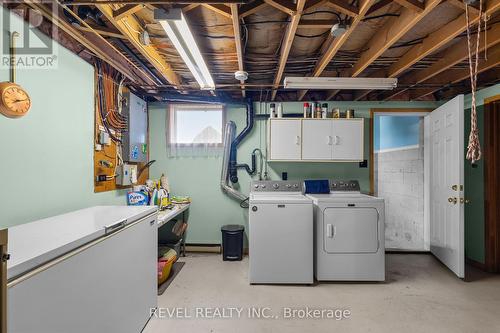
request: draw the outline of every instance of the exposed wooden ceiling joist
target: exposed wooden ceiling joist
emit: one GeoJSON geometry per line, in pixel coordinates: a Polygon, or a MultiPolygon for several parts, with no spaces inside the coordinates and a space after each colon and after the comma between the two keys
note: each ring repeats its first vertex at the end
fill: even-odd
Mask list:
{"type": "Polygon", "coordinates": [[[393,0],[380,0],[380,1],[371,6],[371,8],[367,11],[366,16],[367,16],[385,7],[393,2],[393,0]]]}
{"type": "MultiPolygon", "coordinates": [[[[364,17],[366,13],[374,2],[376,0],[359,0],[359,13],[353,20],[349,29],[343,34],[339,37],[332,39],[325,52],[317,62],[311,76],[316,77],[320,76],[328,64],[353,32],[364,17]]],[[[308,90],[302,90],[298,92],[298,100],[302,100],[308,90]]]]}
{"type": "Polygon", "coordinates": [[[320,29],[327,29],[331,28],[334,24],[338,22],[336,19],[332,20],[321,19],[315,20],[306,20],[302,19],[299,23],[299,28],[320,29]]]}
{"type": "Polygon", "coordinates": [[[181,86],[181,81],[178,75],[159,53],[155,46],[151,45],[145,45],[140,42],[138,34],[134,31],[141,31],[144,29],[135,18],[130,16],[118,21],[113,18],[113,7],[110,5],[97,5],[97,7],[111,23],[118,30],[129,39],[129,41],[148,61],[160,74],[164,78],[177,89],[181,86]]]}
{"type": "Polygon", "coordinates": [[[185,13],[196,8],[202,4],[196,3],[191,3],[193,4],[189,4],[182,7],[182,11],[185,13]]]}
{"type": "MultiPolygon", "coordinates": [[[[414,46],[408,51],[386,70],[378,71],[371,76],[376,76],[389,77],[391,78],[396,77],[416,63],[448,43],[464,31],[465,31],[467,26],[465,13],[459,16],[439,29],[431,33],[426,37],[422,41],[420,44],[414,46]]],[[[500,9],[500,0],[490,0],[486,5],[485,14],[488,16],[493,14],[500,9]]],[[[355,94],[354,100],[359,100],[368,95],[371,91],[370,90],[361,92],[355,94]]],[[[476,24],[479,20],[479,15],[470,15],[470,24],[476,24]]]]}
{"type": "MultiPolygon", "coordinates": [[[[420,89],[416,89],[410,92],[410,99],[414,100],[422,98],[439,90],[449,85],[465,80],[469,78],[469,68],[464,68],[462,69],[450,69],[434,77],[426,82],[434,86],[430,88],[420,89]]],[[[500,65],[500,44],[498,44],[488,50],[488,57],[486,61],[483,56],[479,61],[478,72],[479,73],[486,71],[500,65]]]]}
{"type": "MultiPolygon", "coordinates": [[[[244,71],[244,65],[243,52],[241,40],[240,26],[239,21],[238,9],[238,5],[232,3],[230,6],[232,17],[233,28],[234,32],[235,44],[238,61],[238,67],[239,71],[244,71]]],[[[245,97],[246,95],[243,84],[245,83],[242,79],[240,82],[242,85],[242,96],[245,97]]]]}
{"type": "Polygon", "coordinates": [[[394,0],[394,2],[396,2],[402,6],[416,11],[423,11],[425,7],[423,3],[417,0],[394,0]]]}
{"type": "Polygon", "coordinates": [[[232,18],[231,14],[231,10],[228,6],[221,4],[202,4],[202,6],[218,14],[228,18],[230,19],[232,18]]]}
{"type": "Polygon", "coordinates": [[[290,22],[286,30],[285,35],[281,49],[280,59],[278,64],[278,68],[273,84],[273,88],[271,100],[274,100],[276,96],[277,90],[281,81],[286,65],[290,51],[292,45],[294,40],[296,31],[301,18],[304,7],[306,0],[297,0],[297,5],[295,13],[292,17],[290,22]]]}
{"type": "Polygon", "coordinates": [[[295,11],[295,9],[292,3],[293,2],[289,2],[286,0],[264,0],[264,2],[265,2],[271,6],[289,15],[294,15],[295,11]]]}
{"type": "MultiPolygon", "coordinates": [[[[427,68],[408,73],[398,79],[398,84],[406,88],[404,88],[395,90],[386,95],[384,99],[387,100],[399,95],[415,85],[422,83],[445,71],[468,58],[467,43],[466,36],[461,41],[443,52],[444,57],[427,68]]],[[[485,46],[489,48],[500,43],[500,24],[495,24],[486,33],[482,32],[480,37],[479,52],[483,52],[485,50],[485,46]]],[[[471,54],[475,54],[475,49],[474,47],[471,54]]]]}
{"type": "Polygon", "coordinates": [[[255,1],[249,4],[243,5],[239,8],[239,18],[243,18],[250,15],[255,13],[262,9],[264,7],[268,5],[267,3],[266,3],[262,0],[255,0],[255,1]]]}
{"type": "MultiPolygon", "coordinates": [[[[442,0],[429,0],[426,5],[424,10],[418,11],[408,8],[403,8],[400,13],[399,17],[392,17],[376,32],[367,45],[367,50],[363,52],[358,60],[351,69],[344,71],[340,76],[351,77],[357,77],[389,48],[399,40],[438,5],[442,0]]],[[[326,100],[332,99],[340,90],[332,90],[326,95],[326,100]]]]}
{"type": "MultiPolygon", "coordinates": [[[[152,85],[157,85],[156,81],[124,55],[98,33],[94,31],[87,23],[82,20],[82,25],[90,31],[81,31],[63,19],[62,16],[54,15],[51,9],[40,3],[30,3],[27,5],[38,11],[44,17],[77,41],[79,43],[102,60],[110,65],[120,72],[126,77],[137,84],[141,84],[141,82],[152,85]]],[[[68,13],[73,14],[67,6],[61,5],[68,13]]]]}
{"type": "Polygon", "coordinates": [[[128,4],[130,5],[125,5],[122,7],[118,9],[113,12],[113,16],[115,20],[120,20],[137,12],[143,9],[145,5],[139,4],[134,5],[132,4],[128,4]]]}
{"type": "Polygon", "coordinates": [[[329,0],[308,0],[304,8],[304,11],[308,11],[313,10],[326,4],[329,0]]]}
{"type": "Polygon", "coordinates": [[[97,32],[99,35],[109,37],[124,39],[128,39],[125,36],[110,29],[107,29],[103,27],[97,28],[89,28],[82,26],[75,26],[78,30],[82,31],[93,32],[97,32]]]}
{"type": "MultiPolygon", "coordinates": [[[[463,10],[465,10],[465,6],[466,6],[463,0],[448,0],[448,2],[454,6],[463,10]]],[[[477,15],[478,13],[478,9],[474,6],[469,6],[469,9],[471,13],[477,15]]]]}
{"type": "Polygon", "coordinates": [[[339,12],[347,15],[353,17],[358,16],[359,12],[358,8],[348,3],[347,0],[330,0],[325,3],[325,4],[339,12]]]}

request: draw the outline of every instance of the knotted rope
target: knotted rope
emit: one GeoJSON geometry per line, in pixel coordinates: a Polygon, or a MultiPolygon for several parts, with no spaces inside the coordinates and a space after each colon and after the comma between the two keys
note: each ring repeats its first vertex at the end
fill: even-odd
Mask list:
{"type": "Polygon", "coordinates": [[[479,22],[476,40],[474,66],[473,64],[473,60],[471,40],[471,35],[468,9],[469,5],[467,3],[465,7],[466,13],[467,36],[468,48],[468,53],[472,99],[471,106],[471,128],[469,136],[469,142],[467,148],[466,158],[474,163],[481,159],[481,150],[477,120],[476,101],[476,96],[477,78],[479,54],[479,49],[481,26],[482,0],[480,0],[479,11],[479,22]]]}

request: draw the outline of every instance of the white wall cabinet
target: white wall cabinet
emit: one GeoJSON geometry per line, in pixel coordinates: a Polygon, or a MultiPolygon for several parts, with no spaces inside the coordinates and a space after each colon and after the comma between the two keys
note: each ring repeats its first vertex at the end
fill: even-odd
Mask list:
{"type": "Polygon", "coordinates": [[[301,119],[281,119],[278,121],[271,121],[269,133],[270,137],[270,159],[275,160],[300,160],[301,156],[302,138],[301,119]]]}
{"type": "Polygon", "coordinates": [[[284,119],[270,119],[268,129],[269,161],[310,161],[335,162],[362,161],[364,152],[364,122],[363,118],[348,119],[284,119]]]}

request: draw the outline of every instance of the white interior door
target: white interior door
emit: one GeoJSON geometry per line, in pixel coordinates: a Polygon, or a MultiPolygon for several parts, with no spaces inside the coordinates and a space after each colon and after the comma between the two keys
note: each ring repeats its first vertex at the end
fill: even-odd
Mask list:
{"type": "Polygon", "coordinates": [[[330,120],[321,120],[303,120],[302,125],[302,134],[303,138],[302,143],[302,159],[309,160],[328,160],[332,159],[332,154],[333,136],[332,132],[333,128],[333,122],[330,120]]]}
{"type": "Polygon", "coordinates": [[[427,117],[426,122],[429,126],[426,132],[428,136],[427,145],[429,151],[428,158],[429,194],[430,234],[430,247],[432,253],[460,278],[464,278],[464,207],[460,200],[463,196],[464,172],[464,95],[459,95],[430,113],[427,117]]]}

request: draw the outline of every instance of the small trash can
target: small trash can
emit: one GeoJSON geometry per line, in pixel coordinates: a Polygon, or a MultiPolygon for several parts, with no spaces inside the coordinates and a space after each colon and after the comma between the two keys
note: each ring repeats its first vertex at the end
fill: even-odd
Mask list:
{"type": "Polygon", "coordinates": [[[221,228],[222,236],[222,243],[223,261],[233,261],[242,260],[243,256],[243,246],[244,230],[244,226],[240,225],[225,225],[221,228]]]}

